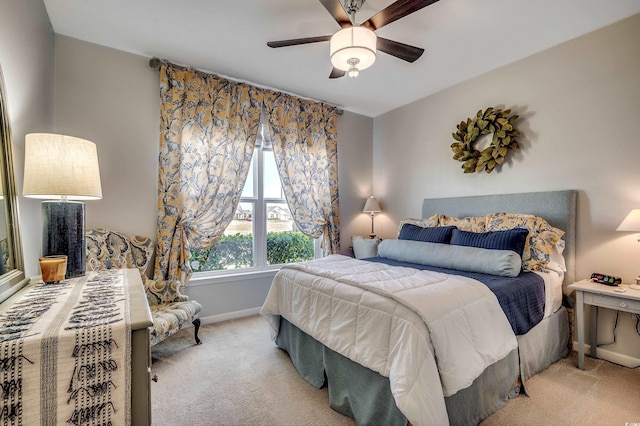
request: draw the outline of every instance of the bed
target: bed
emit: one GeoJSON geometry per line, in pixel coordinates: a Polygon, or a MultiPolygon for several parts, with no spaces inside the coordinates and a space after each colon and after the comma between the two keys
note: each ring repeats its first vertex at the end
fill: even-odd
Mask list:
{"type": "MultiPolygon", "coordinates": [[[[315,387],[328,386],[331,407],[365,425],[476,424],[506,404],[507,399],[526,389],[527,380],[567,354],[569,335],[568,314],[562,303],[562,295],[575,277],[575,226],[576,190],[516,194],[429,199],[423,200],[422,217],[424,227],[445,229],[443,220],[486,217],[504,212],[538,216],[552,228],[563,230],[562,273],[555,268],[519,274],[521,255],[509,250],[486,250],[474,247],[450,247],[446,244],[397,240],[383,241],[380,246],[381,258],[359,260],[336,256],[283,268],[276,276],[261,312],[271,326],[276,344],[287,352],[301,376],[315,387]],[[509,276],[506,281],[529,274],[542,300],[528,303],[534,307],[529,313],[510,315],[506,297],[481,280],[496,273],[509,276]],[[422,265],[422,255],[438,258],[444,265],[422,265]],[[451,270],[452,259],[457,259],[463,271],[451,270]],[[488,267],[490,273],[478,275],[474,268],[488,267]],[[464,266],[468,262],[481,264],[470,269],[464,266]],[[455,310],[444,304],[455,300],[455,310]],[[425,223],[435,217],[436,225],[425,223]]],[[[480,235],[479,229],[469,229],[469,236],[459,230],[465,227],[454,221],[458,226],[454,231],[463,237],[480,235]]],[[[516,293],[512,298],[527,299],[532,296],[516,293]]],[[[508,284],[505,288],[518,288],[522,285],[508,284]]]]}

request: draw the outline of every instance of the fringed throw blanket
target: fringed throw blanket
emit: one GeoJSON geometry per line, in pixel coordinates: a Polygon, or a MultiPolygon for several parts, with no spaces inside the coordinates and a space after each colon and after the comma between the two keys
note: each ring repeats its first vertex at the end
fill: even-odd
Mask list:
{"type": "Polygon", "coordinates": [[[128,291],[125,270],[89,272],[86,276],[62,281],[56,284],[39,283],[29,286],[26,292],[0,314],[0,425],[130,425],[130,329],[128,291]]]}

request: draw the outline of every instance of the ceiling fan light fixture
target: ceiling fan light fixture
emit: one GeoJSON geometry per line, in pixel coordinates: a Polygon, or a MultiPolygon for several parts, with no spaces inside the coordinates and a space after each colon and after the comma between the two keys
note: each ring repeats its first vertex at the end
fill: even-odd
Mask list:
{"type": "Polygon", "coordinates": [[[374,32],[365,27],[349,27],[339,31],[332,36],[330,42],[330,54],[332,66],[337,69],[349,72],[350,77],[355,67],[355,74],[354,79],[358,72],[369,67],[375,62],[376,56],[376,48],[377,38],[374,32]]]}
{"type": "Polygon", "coordinates": [[[359,74],[359,70],[357,66],[359,62],[358,58],[353,58],[348,61],[350,65],[350,67],[348,71],[347,70],[347,74],[350,78],[355,79],[359,74]]]}

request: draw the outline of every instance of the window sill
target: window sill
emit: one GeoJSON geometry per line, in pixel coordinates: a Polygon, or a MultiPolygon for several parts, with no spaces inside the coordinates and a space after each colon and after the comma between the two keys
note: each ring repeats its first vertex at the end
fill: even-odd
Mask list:
{"type": "Polygon", "coordinates": [[[221,272],[211,272],[213,273],[202,272],[194,274],[186,287],[221,284],[230,282],[269,278],[273,278],[280,269],[280,267],[272,267],[272,268],[247,271],[238,271],[219,273],[221,272]]]}

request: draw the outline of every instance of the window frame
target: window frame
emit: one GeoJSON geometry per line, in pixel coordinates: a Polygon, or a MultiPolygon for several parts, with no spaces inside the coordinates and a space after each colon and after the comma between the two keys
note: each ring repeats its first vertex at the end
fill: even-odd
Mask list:
{"type": "MultiPolygon", "coordinates": [[[[282,198],[264,197],[264,187],[265,151],[274,152],[269,143],[265,143],[264,126],[262,123],[251,161],[253,183],[253,196],[241,196],[239,203],[250,203],[252,207],[252,224],[253,240],[252,244],[253,256],[253,266],[244,268],[217,270],[194,272],[192,280],[199,280],[208,278],[227,277],[241,275],[251,275],[278,271],[285,264],[267,265],[267,204],[282,204],[288,207],[284,194],[282,194],[282,198]],[[259,250],[259,247],[265,248],[259,250]]],[[[322,253],[321,246],[321,238],[314,238],[314,259],[320,258],[322,253]]]]}

